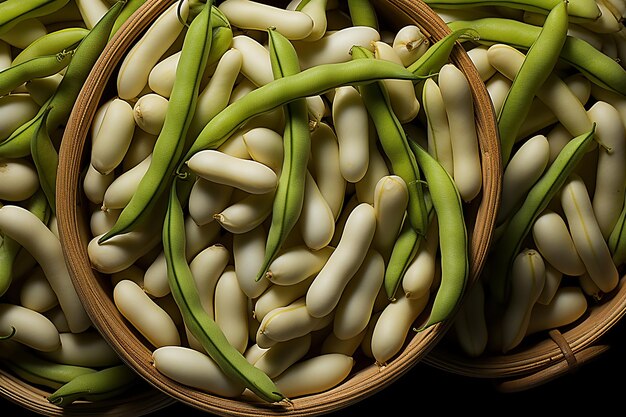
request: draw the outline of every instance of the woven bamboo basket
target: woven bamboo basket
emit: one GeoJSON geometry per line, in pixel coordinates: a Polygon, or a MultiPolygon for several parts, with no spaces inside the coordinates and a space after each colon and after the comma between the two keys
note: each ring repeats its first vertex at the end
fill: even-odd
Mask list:
{"type": "Polygon", "coordinates": [[[568,326],[539,333],[528,338],[515,351],[505,355],[487,355],[477,358],[469,358],[458,350],[458,346],[454,342],[448,343],[443,339],[424,359],[424,363],[444,371],[475,378],[490,379],[498,390],[504,392],[519,392],[533,389],[573,372],[581,366],[599,357],[611,347],[610,343],[605,343],[604,337],[624,316],[626,309],[626,287],[623,275],[618,287],[599,304],[591,305],[583,317],[568,326]]]}
{"type": "Polygon", "coordinates": [[[140,416],[151,414],[173,404],[174,400],[145,384],[143,389],[103,402],[92,402],[80,401],[73,404],[69,407],[60,407],[49,402],[46,398],[52,391],[46,391],[40,387],[32,385],[4,370],[0,370],[0,396],[20,406],[26,410],[45,416],[66,416],[70,417],[87,416],[105,416],[109,417],[140,416]]]}
{"type": "MultiPolygon", "coordinates": [[[[98,105],[108,98],[112,77],[125,54],[148,25],[171,4],[171,0],[147,0],[134,16],[114,37],[93,69],[79,97],[69,120],[60,152],[60,167],[57,181],[59,230],[68,264],[76,287],[94,324],[123,360],[143,378],[159,390],[188,405],[213,414],[227,416],[309,416],[325,414],[345,407],[373,394],[394,382],[423,358],[444,334],[449,324],[445,322],[410,336],[401,352],[382,369],[370,362],[357,364],[352,373],[342,384],[326,392],[294,399],[287,405],[266,404],[250,398],[223,398],[198,391],[174,382],[158,372],[152,365],[151,347],[128,325],[113,303],[110,282],[92,268],[86,250],[87,242],[79,231],[89,222],[84,209],[86,205],[80,189],[80,178],[88,153],[86,138],[98,105]]],[[[490,243],[500,192],[501,169],[498,138],[493,109],[485,88],[469,58],[458,44],[452,53],[451,60],[468,76],[475,102],[475,115],[479,138],[483,172],[483,190],[468,210],[467,218],[471,257],[471,280],[475,280],[482,268],[490,243]]],[[[412,22],[418,24],[433,43],[450,32],[444,23],[420,0],[378,0],[374,2],[381,17],[391,28],[412,22]]]]}

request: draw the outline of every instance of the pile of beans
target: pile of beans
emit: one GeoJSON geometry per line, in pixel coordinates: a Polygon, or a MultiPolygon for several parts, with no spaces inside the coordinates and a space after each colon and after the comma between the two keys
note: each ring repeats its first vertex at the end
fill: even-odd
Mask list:
{"type": "Polygon", "coordinates": [[[65,406],[77,401],[100,401],[116,397],[138,383],[139,379],[131,369],[125,366],[92,324],[74,288],[65,262],[57,227],[55,205],[55,183],[59,144],[72,107],[88,74],[110,37],[142,2],[116,3],[57,0],[39,1],[5,0],[0,5],[0,360],[3,372],[12,374],[30,384],[45,389],[52,404],[65,406]]]}
{"type": "Polygon", "coordinates": [[[497,115],[503,150],[504,171],[502,197],[493,245],[483,276],[468,295],[449,335],[462,353],[470,357],[507,354],[522,351],[547,330],[571,328],[585,318],[590,308],[610,298],[617,291],[625,260],[624,239],[626,180],[626,61],[623,20],[626,15],[625,2],[604,0],[555,2],[546,9],[533,9],[529,3],[498,2],[497,8],[482,7],[471,1],[449,4],[445,1],[426,0],[453,30],[468,29],[475,31],[476,38],[463,43],[485,82],[497,115]]]}
{"type": "Polygon", "coordinates": [[[247,389],[265,401],[274,402],[328,390],[348,378],[358,360],[383,367],[399,353],[413,333],[449,319],[464,292],[469,272],[468,238],[464,208],[481,194],[482,171],[471,90],[465,74],[448,60],[454,44],[466,31],[456,31],[432,46],[417,25],[392,30],[381,26],[370,2],[339,2],[320,0],[293,2],[284,8],[252,1],[229,0],[201,7],[188,1],[176,2],[155,20],[123,58],[115,75],[116,91],[97,108],[90,133],[91,154],[82,185],[91,210],[89,256],[93,268],[111,279],[114,305],[153,350],[153,364],[162,374],[184,385],[221,396],[238,397],[247,389]],[[421,89],[439,95],[440,101],[422,105],[421,89]],[[447,139],[435,131],[450,119],[447,139]]]}

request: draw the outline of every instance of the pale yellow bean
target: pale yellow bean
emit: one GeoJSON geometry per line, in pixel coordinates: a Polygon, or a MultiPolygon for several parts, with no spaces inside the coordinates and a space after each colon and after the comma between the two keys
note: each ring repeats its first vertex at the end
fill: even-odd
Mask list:
{"type": "Polygon", "coordinates": [[[202,305],[207,314],[214,319],[214,310],[215,290],[217,282],[224,272],[230,260],[231,255],[229,250],[221,244],[214,244],[201,251],[194,257],[189,264],[202,305]]]}
{"type": "Polygon", "coordinates": [[[135,129],[135,131],[130,145],[122,162],[122,170],[127,171],[131,169],[142,161],[152,153],[155,144],[158,137],[157,135],[153,135],[146,132],[141,129],[135,129]]]}
{"type": "Polygon", "coordinates": [[[115,178],[107,188],[103,196],[102,207],[103,210],[114,209],[123,209],[129,202],[137,190],[142,179],[150,166],[152,159],[152,154],[149,154],[142,162],[115,178]]]}
{"type": "Polygon", "coordinates": [[[101,123],[96,135],[93,139],[91,154],[91,164],[97,171],[104,175],[111,173],[122,161],[129,147],[132,140],[135,128],[135,120],[133,114],[133,108],[129,103],[121,99],[114,99],[107,107],[101,123]]]}
{"type": "Polygon", "coordinates": [[[267,314],[277,308],[286,306],[305,295],[308,288],[312,282],[313,276],[297,283],[290,285],[271,285],[254,303],[254,316],[257,321],[261,322],[267,314]]]}
{"type": "Polygon", "coordinates": [[[372,245],[387,261],[401,228],[409,198],[407,185],[401,177],[394,175],[382,177],[377,184],[375,190],[373,206],[375,210],[376,218],[376,229],[373,240],[372,245]]]}
{"type": "Polygon", "coordinates": [[[301,245],[285,249],[270,263],[265,276],[272,283],[283,286],[296,284],[305,280],[318,273],[331,255],[334,249],[329,246],[317,250],[313,250],[307,246],[301,245]]]}
{"type": "Polygon", "coordinates": [[[0,120],[0,141],[7,138],[17,129],[22,125],[32,119],[38,113],[39,106],[29,94],[11,94],[0,97],[0,112],[3,116],[0,120]]]}
{"type": "Polygon", "coordinates": [[[495,114],[498,115],[502,108],[503,104],[510,89],[512,83],[513,82],[500,73],[498,72],[488,79],[485,84],[489,95],[493,105],[495,114]]]}
{"type": "Polygon", "coordinates": [[[346,379],[356,362],[352,357],[341,354],[325,354],[311,358],[294,365],[281,374],[275,381],[282,394],[289,398],[293,398],[325,391],[339,384],[346,379]]]}
{"type": "Polygon", "coordinates": [[[444,168],[452,177],[454,174],[454,164],[453,159],[450,127],[444,101],[439,86],[431,77],[425,80],[422,92],[422,104],[424,113],[426,118],[427,138],[427,147],[428,151],[444,168]]]}
{"type": "Polygon", "coordinates": [[[526,334],[530,335],[541,331],[559,328],[573,323],[585,314],[588,308],[588,303],[586,298],[581,289],[576,286],[562,286],[555,294],[550,304],[536,304],[532,312],[526,334]]]}
{"type": "Polygon", "coordinates": [[[377,145],[378,141],[376,136],[376,132],[373,125],[370,123],[369,151],[368,149],[369,159],[366,173],[358,182],[354,184],[356,198],[359,202],[373,204],[376,186],[380,180],[391,173],[384,157],[377,145]]]}
{"type": "Polygon", "coordinates": [[[277,343],[261,352],[251,362],[254,366],[260,369],[273,379],[277,377],[294,364],[303,358],[308,353],[311,343],[311,334],[307,334],[287,341],[277,343]]]}
{"type": "Polygon", "coordinates": [[[420,245],[415,256],[408,266],[402,279],[402,287],[406,297],[410,299],[422,298],[430,293],[432,289],[436,274],[437,256],[439,245],[439,234],[438,223],[436,215],[428,226],[427,233],[424,241],[420,245]]]}
{"type": "Polygon", "coordinates": [[[15,332],[11,338],[13,340],[38,351],[45,352],[53,351],[59,348],[61,342],[59,332],[53,323],[45,316],[41,313],[16,304],[0,303],[0,330],[3,336],[8,336],[14,331],[15,332]]]}
{"type": "Polygon", "coordinates": [[[165,121],[169,100],[161,95],[154,93],[147,93],[149,94],[142,95],[135,103],[133,107],[133,115],[138,127],[150,134],[155,135],[159,134],[165,121]]]}
{"type": "Polygon", "coordinates": [[[114,350],[104,338],[94,329],[90,329],[79,333],[60,333],[61,344],[59,348],[53,351],[42,353],[43,357],[54,361],[58,363],[70,365],[92,367],[106,367],[120,364],[121,360],[114,350]]]}
{"type": "Polygon", "coordinates": [[[131,324],[136,330],[140,333],[156,348],[163,346],[174,345],[180,345],[181,341],[177,328],[170,316],[147,295],[137,284],[130,280],[122,280],[114,287],[113,294],[113,299],[116,306],[120,312],[131,324]]]}
{"type": "Polygon", "coordinates": [[[246,233],[262,224],[268,217],[272,210],[275,192],[274,191],[261,194],[250,194],[243,198],[232,203],[219,213],[214,216],[215,221],[226,230],[232,233],[246,233]]]}
{"type": "Polygon", "coordinates": [[[232,243],[233,261],[237,279],[240,287],[244,294],[250,299],[254,299],[260,296],[270,284],[270,281],[266,279],[256,279],[265,257],[265,247],[267,239],[267,232],[262,224],[245,233],[235,234],[232,243]]]}
{"type": "Polygon", "coordinates": [[[430,45],[430,43],[427,37],[417,25],[409,24],[408,25],[402,26],[395,34],[391,45],[401,60],[402,64],[406,67],[408,67],[423,55],[430,45]]]}
{"type": "Polygon", "coordinates": [[[208,355],[186,347],[178,346],[166,346],[155,350],[152,354],[153,364],[158,371],[169,378],[182,384],[206,392],[226,397],[236,397],[243,393],[245,387],[226,375],[220,368],[208,355]]]}
{"type": "Polygon", "coordinates": [[[58,305],[58,300],[56,295],[45,275],[43,271],[40,267],[36,267],[21,283],[19,293],[20,305],[31,310],[42,313],[51,309],[58,305]]]}
{"type": "Polygon", "coordinates": [[[320,122],[311,133],[311,156],[309,169],[312,174],[321,194],[327,202],[336,221],[340,213],[345,199],[347,182],[341,173],[339,162],[339,148],[336,136],[334,130],[326,123],[320,122]]]}
{"type": "Polygon", "coordinates": [[[5,42],[18,49],[24,49],[34,41],[42,36],[46,35],[48,31],[45,25],[37,18],[30,18],[21,21],[0,36],[0,40],[5,42]]]}
{"type": "Polygon", "coordinates": [[[241,353],[244,352],[248,344],[248,315],[247,304],[248,298],[239,285],[238,279],[233,266],[227,266],[216,283],[214,303],[215,321],[222,331],[231,345],[241,353]]]}
{"type": "Polygon", "coordinates": [[[198,177],[195,182],[190,193],[188,205],[189,214],[198,225],[204,225],[214,221],[214,215],[219,213],[227,207],[232,195],[233,187],[217,183],[198,177]]]}
{"type": "Polygon", "coordinates": [[[12,202],[22,201],[26,200],[34,194],[40,187],[38,174],[34,164],[29,159],[23,158],[12,158],[10,159],[0,158],[0,200],[12,202]]]}
{"type": "Polygon", "coordinates": [[[105,0],[75,0],[76,5],[84,22],[87,29],[92,29],[102,17],[108,10],[110,6],[109,2],[105,0]]]}
{"type": "Polygon", "coordinates": [[[283,155],[283,138],[281,134],[271,129],[262,127],[258,127],[249,130],[242,135],[243,141],[249,154],[252,159],[267,166],[279,175],[282,169],[283,155]]]}
{"type": "Polygon", "coordinates": [[[331,313],[336,306],[346,286],[362,264],[373,239],[376,227],[376,217],[374,208],[366,203],[361,203],[351,212],[346,222],[340,241],[324,266],[314,279],[306,294],[306,305],[307,309],[313,317],[324,317],[331,313]]]}
{"type": "Polygon", "coordinates": [[[549,263],[544,261],[545,265],[545,280],[544,287],[541,294],[537,300],[537,303],[546,305],[550,303],[553,299],[556,293],[561,286],[562,279],[564,274],[558,270],[552,265],[549,263]]]}
{"type": "Polygon", "coordinates": [[[329,333],[323,341],[320,350],[320,354],[339,353],[350,356],[353,356],[362,343],[367,331],[367,325],[366,329],[357,335],[349,339],[339,339],[333,332],[329,333]]]}
{"type": "Polygon", "coordinates": [[[240,68],[241,73],[256,87],[261,86],[273,81],[274,77],[271,67],[269,52],[263,45],[250,36],[241,34],[234,36],[232,42],[232,47],[241,53],[242,60],[240,68]]]}
{"type": "Polygon", "coordinates": [[[330,242],[333,236],[335,229],[335,217],[327,201],[322,194],[311,173],[307,171],[303,201],[301,212],[298,222],[299,226],[298,228],[305,243],[308,247],[314,250],[318,250],[327,246],[330,242]]]}
{"type": "Polygon", "coordinates": [[[162,59],[154,65],[148,76],[148,86],[151,90],[160,95],[167,98],[170,97],[174,82],[178,63],[180,59],[181,51],[178,51],[162,59]]]}

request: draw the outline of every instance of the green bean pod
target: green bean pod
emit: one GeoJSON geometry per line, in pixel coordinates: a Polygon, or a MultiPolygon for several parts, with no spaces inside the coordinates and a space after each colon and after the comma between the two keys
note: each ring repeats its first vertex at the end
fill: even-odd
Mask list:
{"type": "MultiPolygon", "coordinates": [[[[440,8],[445,9],[454,8],[456,9],[485,6],[501,6],[514,9],[518,9],[547,15],[557,4],[562,3],[562,0],[425,0],[425,3],[434,8],[440,8]]],[[[600,16],[601,12],[594,0],[569,0],[567,6],[569,15],[581,22],[596,20],[600,16]]]]}
{"type": "Polygon", "coordinates": [[[118,0],[82,40],[76,49],[71,61],[67,67],[65,75],[54,94],[33,119],[20,127],[8,138],[0,144],[0,157],[17,158],[30,155],[30,143],[37,131],[38,126],[36,121],[43,113],[47,107],[51,108],[46,124],[50,133],[66,122],[88,75],[106,45],[111,28],[116,18],[126,4],[126,0],[118,0]]]}
{"type": "Polygon", "coordinates": [[[19,53],[13,60],[11,65],[16,65],[24,62],[36,57],[48,55],[52,55],[75,49],[79,42],[90,32],[87,28],[78,27],[70,27],[51,32],[35,40],[19,53]]]}
{"type": "Polygon", "coordinates": [[[69,365],[57,363],[44,359],[30,353],[29,351],[22,349],[12,353],[11,356],[3,361],[4,365],[22,379],[31,383],[48,387],[56,390],[66,383],[81,375],[95,373],[95,369],[81,366],[69,365]]]}
{"type": "Polygon", "coordinates": [[[184,233],[184,216],[177,190],[177,180],[171,186],[169,202],[163,230],[163,244],[167,267],[167,273],[172,295],[180,310],[187,328],[226,375],[243,383],[263,400],[270,402],[277,402],[283,399],[276,386],[268,376],[248,362],[242,354],[229,343],[221,329],[203,308],[190,267],[186,260],[185,238],[184,233]]]}
{"type": "Polygon", "coordinates": [[[415,142],[410,142],[411,147],[422,170],[431,196],[433,207],[437,217],[439,232],[439,239],[441,263],[441,282],[436,294],[428,320],[418,331],[422,330],[447,319],[456,309],[465,290],[469,274],[469,244],[462,200],[454,181],[442,165],[425,150],[415,142]]]}
{"type": "Polygon", "coordinates": [[[185,37],[174,83],[168,105],[164,123],[156,141],[152,155],[152,160],[148,169],[142,178],[135,193],[120,215],[113,227],[98,240],[100,244],[115,236],[129,231],[149,213],[172,181],[172,173],[176,167],[184,150],[187,139],[187,132],[194,114],[200,86],[207,62],[212,42],[212,35],[211,18],[213,1],[208,1],[207,5],[199,15],[192,21],[185,37]]]}
{"type": "Polygon", "coordinates": [[[536,218],[546,207],[562,186],[568,177],[588,150],[590,144],[594,137],[595,127],[595,122],[591,131],[585,134],[577,136],[565,145],[549,168],[528,192],[524,201],[519,209],[511,217],[500,235],[501,237],[495,244],[491,258],[493,262],[488,283],[491,293],[500,304],[506,301],[508,291],[508,273],[513,261],[519,250],[523,241],[531,229],[536,218]]]}
{"type": "Polygon", "coordinates": [[[25,20],[50,14],[64,7],[70,0],[36,0],[32,1],[16,0],[6,0],[0,3],[0,35],[4,34],[20,22],[25,20]]]}
{"type": "Polygon", "coordinates": [[[46,197],[53,214],[56,213],[56,180],[59,155],[50,138],[46,125],[46,121],[51,109],[49,106],[42,114],[42,118],[36,133],[31,142],[31,155],[37,171],[41,188],[46,197]]]}
{"type": "Polygon", "coordinates": [[[540,33],[529,49],[519,71],[514,79],[498,116],[498,128],[500,137],[503,165],[507,164],[519,131],[529,111],[536,94],[553,70],[556,64],[567,35],[568,25],[567,7],[565,2],[559,1],[547,17],[544,25],[540,33]]]}
{"type": "MultiPolygon", "coordinates": [[[[451,53],[455,45],[457,45],[456,41],[468,36],[474,29],[462,28],[453,30],[448,34],[428,48],[425,53],[407,68],[410,71],[421,78],[430,76],[438,72],[443,65],[448,62],[451,53]]],[[[474,40],[474,37],[469,38],[474,40]]]]}
{"type": "Polygon", "coordinates": [[[49,55],[39,56],[12,66],[0,72],[0,96],[8,94],[21,85],[33,79],[46,77],[57,73],[66,67],[72,59],[72,51],[49,55]]]}
{"type": "MultiPolygon", "coordinates": [[[[269,264],[273,261],[285,240],[299,219],[303,206],[308,163],[311,147],[311,137],[307,104],[305,99],[299,99],[285,105],[285,127],[283,137],[283,161],[273,205],[265,252],[265,257],[256,279],[260,280],[264,276],[269,264]]],[[[297,53],[289,40],[275,29],[269,29],[269,46],[272,68],[275,79],[299,73],[300,69],[297,53]]]]}
{"type": "Polygon", "coordinates": [[[402,279],[411,261],[415,256],[423,239],[416,231],[409,222],[405,222],[392,249],[388,263],[385,269],[383,284],[387,298],[391,301],[395,301],[397,290],[402,282],[402,279]]]}
{"type": "Polygon", "coordinates": [[[379,29],[377,14],[371,0],[349,0],[347,1],[349,13],[353,26],[366,26],[371,27],[377,30],[379,29]]]}
{"type": "MultiPolygon", "coordinates": [[[[419,236],[425,236],[428,225],[428,216],[423,193],[421,178],[418,165],[414,155],[410,148],[404,129],[392,110],[384,84],[377,82],[359,86],[359,90],[369,114],[372,119],[384,152],[391,163],[392,172],[402,178],[407,185],[409,196],[407,211],[407,218],[419,236]]],[[[354,46],[351,51],[354,60],[375,61],[371,52],[362,47],[354,46]]]]}
{"type": "Polygon", "coordinates": [[[181,161],[177,170],[178,174],[184,175],[183,170],[185,162],[193,155],[201,150],[219,147],[236,128],[252,117],[286,104],[297,99],[321,94],[338,86],[352,84],[362,84],[388,78],[417,80],[424,77],[412,73],[402,66],[392,62],[380,60],[352,60],[347,62],[320,65],[304,70],[296,74],[274,80],[250,92],[240,99],[232,103],[210,121],[200,133],[181,161]]]}
{"type": "MultiPolygon", "coordinates": [[[[560,60],[576,68],[592,82],[626,96],[626,68],[622,67],[619,62],[599,50],[583,39],[568,35],[560,52],[560,60]]],[[[456,21],[448,23],[450,30],[470,29],[476,32],[478,37],[477,42],[482,44],[489,45],[497,43],[503,43],[524,50],[529,49],[536,39],[541,31],[541,27],[518,21],[513,19],[489,17],[474,20],[456,21]]]]}
{"type": "Polygon", "coordinates": [[[63,385],[47,397],[48,401],[61,407],[67,406],[76,401],[82,400],[89,401],[101,401],[107,399],[116,397],[128,390],[139,381],[137,374],[127,366],[123,364],[102,369],[96,372],[79,375],[63,385]]]}

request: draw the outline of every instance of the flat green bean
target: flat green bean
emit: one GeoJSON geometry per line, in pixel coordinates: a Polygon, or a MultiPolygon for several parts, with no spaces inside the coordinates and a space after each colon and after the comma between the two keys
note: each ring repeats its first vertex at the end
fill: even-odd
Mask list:
{"type": "Polygon", "coordinates": [[[353,26],[365,26],[373,28],[377,30],[379,29],[378,19],[375,8],[370,0],[347,0],[349,13],[353,26]]]}
{"type": "Polygon", "coordinates": [[[37,171],[41,188],[46,197],[53,214],[56,213],[56,182],[59,157],[58,153],[51,140],[46,125],[46,121],[51,109],[49,106],[42,114],[41,122],[34,137],[31,141],[31,155],[37,171]]]}
{"type": "Polygon", "coordinates": [[[81,375],[95,373],[95,369],[79,366],[56,363],[39,357],[22,348],[21,350],[14,352],[7,358],[3,362],[5,366],[22,379],[31,383],[48,387],[56,390],[66,383],[81,375]]]}
{"type": "Polygon", "coordinates": [[[190,267],[186,260],[184,216],[177,189],[176,179],[171,186],[168,207],[163,229],[163,244],[167,267],[167,273],[172,295],[180,310],[186,326],[193,335],[225,374],[234,379],[241,382],[262,399],[269,402],[277,402],[283,400],[283,396],[270,378],[259,369],[250,364],[240,352],[232,346],[220,328],[203,308],[190,267]]]}
{"type": "MultiPolygon", "coordinates": [[[[448,9],[452,8],[456,9],[486,6],[499,6],[544,14],[548,14],[554,6],[562,2],[562,0],[425,0],[425,3],[434,8],[448,9]]],[[[577,20],[583,22],[597,19],[600,16],[601,12],[594,0],[568,0],[568,14],[577,20]]]]}
{"type": "MultiPolygon", "coordinates": [[[[409,198],[407,210],[407,218],[418,235],[425,236],[428,223],[428,216],[424,197],[420,172],[415,156],[411,150],[404,130],[391,107],[385,87],[381,82],[374,82],[358,86],[361,96],[375,127],[382,148],[391,165],[392,172],[402,178],[407,186],[409,198]]],[[[352,58],[358,60],[375,61],[370,51],[362,47],[354,46],[352,50],[352,58]]]]}
{"type": "MultiPolygon", "coordinates": [[[[598,85],[626,96],[626,69],[617,61],[600,51],[583,39],[569,35],[566,39],[559,55],[561,61],[570,65],[578,70],[590,80],[598,85]]],[[[477,36],[476,42],[486,45],[501,43],[509,45],[521,50],[528,50],[541,32],[541,27],[511,19],[494,17],[480,19],[449,22],[448,26],[451,30],[470,29],[476,32],[477,36]]]]}
{"type": "Polygon", "coordinates": [[[506,96],[497,120],[501,146],[503,165],[507,164],[521,127],[532,105],[533,100],[542,85],[553,71],[566,38],[568,29],[567,3],[560,1],[548,15],[540,33],[527,52],[522,66],[514,79],[506,96]]]}
{"type": "MultiPolygon", "coordinates": [[[[311,137],[309,126],[308,110],[305,99],[298,99],[285,105],[285,127],[283,137],[283,161],[273,205],[267,240],[264,260],[257,276],[257,281],[263,277],[269,265],[276,256],[290,232],[296,224],[300,216],[303,204],[307,169],[311,146],[311,137]]],[[[274,77],[278,78],[299,73],[300,67],[297,54],[291,42],[275,29],[268,29],[270,56],[274,77]]]]}
{"type": "Polygon", "coordinates": [[[94,372],[87,373],[77,376],[60,387],[47,397],[48,401],[61,407],[65,407],[77,401],[82,400],[96,402],[116,397],[127,391],[140,381],[136,373],[127,366],[122,364],[110,367],[94,372]]]}
{"type": "Polygon", "coordinates": [[[421,78],[433,75],[437,73],[445,63],[449,62],[450,55],[455,45],[457,45],[456,41],[466,37],[469,39],[476,39],[468,34],[474,32],[473,29],[463,28],[452,30],[452,31],[429,47],[424,54],[408,67],[406,68],[419,77],[416,81],[421,78]]]}
{"type": "Polygon", "coordinates": [[[59,127],[66,123],[71,111],[89,73],[105,46],[112,26],[125,4],[125,0],[118,0],[82,40],[76,49],[63,78],[54,94],[42,107],[38,114],[15,131],[4,141],[0,143],[0,156],[8,158],[17,158],[30,156],[30,143],[37,131],[38,126],[36,122],[48,106],[51,108],[46,124],[49,132],[53,132],[59,127]]]}
{"type": "Polygon", "coordinates": [[[504,303],[507,297],[509,282],[509,271],[514,259],[537,217],[546,207],[562,186],[587,151],[594,137],[595,127],[595,122],[591,131],[585,134],[576,137],[566,144],[546,171],[528,192],[520,208],[513,214],[505,225],[499,239],[495,242],[490,258],[490,273],[488,281],[490,291],[497,302],[504,303]]]}
{"type": "Polygon", "coordinates": [[[6,95],[10,93],[16,88],[33,79],[46,77],[57,73],[68,66],[72,58],[72,50],[51,55],[37,56],[23,62],[11,66],[0,72],[0,96],[6,95]]]}
{"type": "Polygon", "coordinates": [[[437,217],[439,233],[439,246],[441,262],[441,282],[437,290],[429,316],[425,324],[417,330],[422,330],[448,319],[458,307],[466,287],[469,276],[469,244],[467,230],[465,222],[463,205],[460,195],[453,179],[441,164],[424,149],[415,142],[410,142],[411,147],[423,172],[430,194],[434,210],[437,217]]]}
{"type": "Polygon", "coordinates": [[[0,3],[0,35],[4,34],[20,22],[28,19],[43,16],[54,12],[65,6],[70,0],[6,0],[0,3]]]}
{"type": "Polygon", "coordinates": [[[150,213],[173,179],[172,173],[176,167],[185,147],[187,140],[187,134],[195,109],[203,74],[205,70],[212,41],[211,15],[213,1],[208,1],[209,5],[192,21],[184,39],[179,63],[177,67],[175,79],[168,105],[164,124],[157,138],[152,155],[152,160],[147,171],[142,178],[136,191],[129,202],[122,211],[118,219],[111,229],[98,240],[100,244],[114,236],[128,231],[150,213]]]}
{"type": "Polygon", "coordinates": [[[75,49],[79,42],[89,33],[88,29],[81,27],[70,27],[51,32],[38,38],[21,51],[13,60],[11,65],[16,65],[39,56],[52,55],[75,49]]]}

